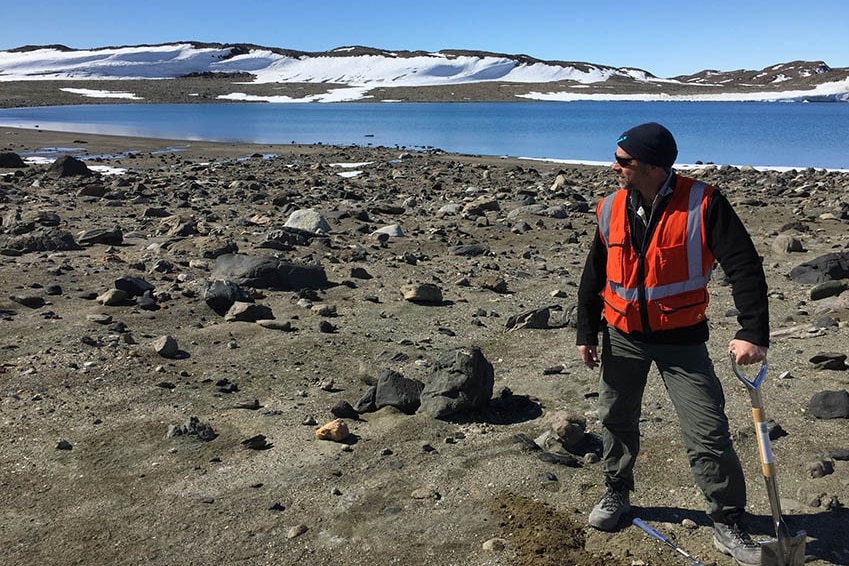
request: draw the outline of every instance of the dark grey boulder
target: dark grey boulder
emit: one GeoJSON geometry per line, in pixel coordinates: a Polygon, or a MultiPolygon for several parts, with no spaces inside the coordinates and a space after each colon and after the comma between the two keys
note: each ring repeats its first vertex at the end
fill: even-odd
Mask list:
{"type": "Polygon", "coordinates": [[[814,286],[810,291],[810,296],[811,300],[819,300],[830,297],[838,296],[849,288],[849,279],[842,279],[838,280],[833,280],[825,281],[814,286]]]}
{"type": "Polygon", "coordinates": [[[152,292],[156,288],[152,284],[141,278],[132,276],[123,276],[115,280],[114,284],[115,288],[126,292],[129,299],[132,298],[143,295],[147,292],[152,292]]]}
{"type": "Polygon", "coordinates": [[[523,328],[534,329],[545,329],[549,328],[550,311],[550,307],[544,307],[523,312],[509,317],[506,323],[506,328],[510,330],[523,328]]]}
{"type": "Polygon", "coordinates": [[[11,152],[0,152],[0,168],[23,168],[27,167],[26,163],[23,160],[17,153],[11,152]]]}
{"type": "Polygon", "coordinates": [[[19,253],[25,253],[43,251],[61,251],[80,250],[81,248],[69,232],[56,228],[36,228],[31,232],[26,234],[0,238],[0,249],[5,250],[15,251],[19,253]]]}
{"type": "Polygon", "coordinates": [[[46,303],[44,298],[39,296],[31,295],[13,295],[8,297],[13,301],[29,308],[36,309],[41,307],[45,305],[46,303]]]}
{"type": "Polygon", "coordinates": [[[451,249],[451,254],[467,257],[474,257],[489,254],[491,249],[487,246],[482,244],[466,244],[462,245],[458,245],[451,249]]]}
{"type": "Polygon", "coordinates": [[[77,192],[77,196],[102,198],[108,193],[107,188],[101,184],[95,183],[80,188],[77,192]]]}
{"type": "Polygon", "coordinates": [[[344,400],[337,400],[330,409],[331,414],[338,418],[346,418],[355,420],[359,419],[358,411],[348,402],[344,400]]]}
{"type": "Polygon", "coordinates": [[[49,211],[27,210],[22,211],[12,209],[2,215],[0,221],[3,231],[11,235],[19,235],[29,233],[40,227],[57,227],[61,222],[59,215],[54,212],[49,211]]]}
{"type": "Polygon", "coordinates": [[[830,451],[829,455],[832,459],[841,461],[845,461],[849,460],[849,449],[837,449],[830,451]]]}
{"type": "Polygon", "coordinates": [[[266,240],[259,245],[259,247],[283,250],[289,250],[296,246],[304,246],[309,245],[312,240],[318,238],[328,239],[315,233],[292,226],[285,226],[271,231],[266,236],[266,240]]]}
{"type": "Polygon", "coordinates": [[[80,176],[89,176],[93,174],[84,162],[69,155],[65,155],[54,161],[49,168],[47,172],[49,176],[58,178],[80,176]]]}
{"type": "Polygon", "coordinates": [[[793,268],[790,273],[790,277],[794,282],[804,284],[817,284],[827,281],[845,279],[849,278],[849,252],[841,252],[839,253],[830,253],[816,258],[810,261],[799,265],[793,268]]]}
{"type": "Polygon", "coordinates": [[[224,316],[234,303],[239,302],[250,303],[254,302],[254,298],[237,284],[231,281],[223,280],[212,280],[205,288],[203,294],[203,298],[206,304],[219,315],[224,316]]]}
{"type": "Polygon", "coordinates": [[[419,381],[407,378],[392,370],[385,370],[379,378],[376,385],[370,388],[362,398],[355,404],[355,409],[359,412],[372,412],[388,406],[394,407],[407,414],[414,414],[418,409],[421,402],[420,397],[424,384],[419,381]]]}
{"type": "Polygon", "coordinates": [[[813,365],[814,369],[821,370],[846,370],[845,360],[847,359],[847,355],[845,354],[834,352],[819,352],[809,360],[813,365]]]}
{"type": "Polygon", "coordinates": [[[250,287],[277,290],[321,289],[328,286],[327,276],[323,268],[317,265],[296,264],[282,261],[274,257],[264,256],[251,256],[244,254],[225,254],[216,258],[216,264],[212,274],[213,278],[232,281],[240,285],[250,287]]]}
{"type": "Polygon", "coordinates": [[[845,418],[849,418],[849,394],[846,390],[834,391],[825,390],[814,394],[810,401],[809,406],[812,414],[816,417],[822,419],[845,418]]]}
{"type": "Polygon", "coordinates": [[[78,240],[79,244],[84,246],[97,244],[110,245],[121,245],[123,242],[123,231],[116,227],[111,229],[105,229],[99,228],[85,231],[78,235],[78,240]]]}
{"type": "Polygon", "coordinates": [[[157,299],[153,295],[152,290],[148,290],[143,293],[137,300],[137,304],[140,309],[148,311],[155,311],[161,308],[159,303],[157,299]]]}
{"type": "Polygon", "coordinates": [[[429,375],[421,394],[421,405],[418,411],[436,418],[444,418],[460,412],[487,407],[492,396],[494,381],[494,371],[492,366],[477,347],[470,347],[446,352],[439,356],[429,375]]]}

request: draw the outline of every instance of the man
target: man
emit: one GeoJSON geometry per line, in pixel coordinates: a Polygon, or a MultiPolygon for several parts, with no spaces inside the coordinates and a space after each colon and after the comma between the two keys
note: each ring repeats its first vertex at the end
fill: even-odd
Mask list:
{"type": "Polygon", "coordinates": [[[615,530],[622,515],[630,510],[629,492],[634,490],[634,466],[640,447],[639,420],[643,393],[651,363],[655,363],[678,415],[691,470],[708,503],[708,514],[714,523],[716,549],[734,557],[741,564],[760,564],[760,549],[741,524],[747,497],[744,476],[731,441],[728,421],[724,411],[724,394],[707,351],[708,325],[705,314],[709,299],[707,285],[714,262],[718,261],[730,281],[741,328],[727,347],[740,365],[764,361],[769,341],[767,287],[759,257],[749,235],[727,200],[713,187],[675,173],[672,168],[678,153],[673,135],[659,123],[644,123],[627,131],[618,139],[612,169],[618,173],[621,189],[598,204],[598,227],[581,279],[579,293],[577,346],[583,362],[591,369],[600,364],[598,415],[603,428],[605,494],[589,515],[589,525],[602,530],[615,530]],[[599,358],[598,333],[602,330],[602,346],[599,358]]]}

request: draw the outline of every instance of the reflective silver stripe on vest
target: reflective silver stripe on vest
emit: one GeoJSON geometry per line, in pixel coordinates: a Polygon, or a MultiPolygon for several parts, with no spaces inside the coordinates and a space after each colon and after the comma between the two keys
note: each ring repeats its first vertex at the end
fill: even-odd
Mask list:
{"type": "Polygon", "coordinates": [[[690,190],[688,208],[687,231],[687,244],[688,272],[690,279],[702,277],[702,240],[701,235],[703,218],[700,210],[702,201],[707,184],[703,182],[695,182],[690,190]]]}
{"type": "MultiPolygon", "coordinates": [[[[711,277],[711,269],[706,273],[702,273],[702,232],[703,216],[701,212],[701,204],[708,184],[697,180],[690,189],[688,205],[687,232],[686,243],[688,262],[688,280],[655,287],[646,287],[646,300],[656,300],[686,292],[702,289],[706,287],[711,277]]],[[[603,200],[599,215],[599,229],[605,241],[605,247],[609,246],[609,239],[613,196],[609,196],[603,200]]],[[[624,300],[638,302],[638,289],[626,287],[608,280],[609,288],[624,300]]]]}
{"type": "Polygon", "coordinates": [[[609,246],[610,224],[612,207],[615,195],[610,195],[603,199],[599,215],[599,229],[604,242],[605,246],[609,246]]]}
{"type": "MultiPolygon", "coordinates": [[[[710,273],[708,275],[690,279],[679,283],[675,283],[654,287],[646,287],[646,300],[656,300],[686,292],[702,289],[707,285],[710,279],[710,273]]],[[[607,281],[610,289],[623,299],[634,302],[638,301],[638,290],[635,288],[629,289],[611,281],[607,281]]]]}

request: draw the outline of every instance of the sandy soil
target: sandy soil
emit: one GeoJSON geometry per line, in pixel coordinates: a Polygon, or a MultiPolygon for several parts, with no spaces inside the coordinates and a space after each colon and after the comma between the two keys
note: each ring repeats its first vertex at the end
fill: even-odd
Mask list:
{"type": "MultiPolygon", "coordinates": [[[[586,417],[588,439],[600,431],[594,415],[595,374],[578,363],[569,316],[594,223],[593,214],[573,208],[562,218],[530,213],[509,214],[531,200],[548,207],[594,202],[615,188],[615,177],[605,168],[427,152],[404,154],[385,148],[216,144],[1,129],[0,149],[26,156],[48,147],[70,148],[89,165],[123,168],[119,174],[53,178],[47,164],[0,170],[0,239],[50,223],[80,239],[84,231],[121,229],[122,242],[18,254],[6,247],[0,257],[0,416],[0,564],[245,564],[599,565],[681,565],[682,558],[632,525],[607,534],[586,527],[586,515],[603,491],[600,465],[580,453],[578,467],[545,462],[519,438],[539,438],[559,410],[586,417]],[[443,421],[387,408],[346,421],[353,435],[344,442],[317,440],[314,430],[335,418],[329,409],[341,399],[354,404],[385,368],[424,381],[440,352],[476,345],[495,368],[495,400],[486,408],[443,421]],[[210,241],[230,241],[242,253],[321,263],[332,285],[313,294],[254,289],[254,298],[291,326],[289,331],[225,320],[206,305],[200,291],[214,267],[210,241]],[[320,209],[331,225],[330,236],[281,251],[261,247],[269,230],[283,225],[292,209],[320,209]],[[129,304],[106,306],[96,300],[126,274],[155,285],[156,311],[129,304]],[[445,301],[432,306],[406,302],[399,291],[407,283],[433,283],[441,289],[445,301]],[[553,306],[548,328],[508,330],[511,315],[553,306]],[[170,428],[194,417],[214,428],[215,439],[167,438],[170,428]],[[164,334],[176,338],[182,355],[163,359],[151,345],[164,334]],[[482,212],[440,214],[443,205],[489,202],[482,212]],[[486,244],[490,253],[472,258],[451,253],[458,244],[486,244]],[[371,232],[392,223],[406,234],[380,243],[371,232]],[[270,445],[255,451],[242,442],[262,434],[270,445]],[[371,279],[352,277],[355,268],[365,268],[371,279]],[[179,222],[194,226],[193,231],[174,233],[179,222]]],[[[849,564],[846,508],[849,463],[828,457],[834,450],[848,448],[846,419],[818,420],[807,409],[814,392],[846,389],[847,371],[818,370],[808,361],[818,352],[849,353],[846,308],[811,300],[809,288],[788,278],[792,267],[823,254],[848,248],[846,222],[837,217],[849,177],[814,170],[772,173],[712,167],[692,174],[716,185],[731,198],[762,253],[769,282],[774,338],[764,393],[767,412],[787,434],[773,441],[784,513],[795,527],[807,530],[810,564],[849,564]],[[796,237],[805,251],[787,253],[775,245],[779,235],[796,237]],[[814,462],[829,463],[832,473],[811,477],[814,462]]],[[[646,399],[633,511],[701,560],[733,564],[711,547],[712,530],[688,470],[675,416],[658,377],[652,374],[646,399]]],[[[711,353],[725,384],[730,419],[749,488],[752,533],[761,540],[773,535],[746,392],[724,362],[725,347],[736,327],[729,287],[713,282],[711,353]]]]}

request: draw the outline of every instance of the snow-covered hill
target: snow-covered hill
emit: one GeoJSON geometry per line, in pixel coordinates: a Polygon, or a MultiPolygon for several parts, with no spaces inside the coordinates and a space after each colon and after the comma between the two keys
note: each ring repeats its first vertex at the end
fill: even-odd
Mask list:
{"type": "Polygon", "coordinates": [[[471,52],[390,52],[358,47],[341,48],[325,53],[305,53],[254,46],[209,46],[191,43],[165,45],[73,50],[58,46],[0,51],[0,80],[175,78],[194,73],[251,73],[259,83],[279,82],[334,83],[355,86],[430,86],[457,83],[492,81],[540,83],[568,80],[583,83],[595,83],[616,76],[646,81],[658,80],[646,72],[634,69],[619,69],[589,64],[544,62],[523,57],[471,52]]]}
{"type": "Polygon", "coordinates": [[[363,96],[372,88],[445,86],[491,82],[535,85],[528,92],[517,96],[534,99],[562,100],[621,97],[635,99],[675,97],[693,99],[794,99],[849,100],[849,69],[831,69],[823,62],[778,65],[761,71],[704,71],[695,75],[663,79],[641,69],[612,67],[578,62],[542,61],[526,56],[467,51],[415,52],[393,52],[364,47],[344,47],[320,54],[243,44],[230,45],[188,42],[175,44],[130,46],[77,50],[61,46],[29,46],[0,52],[0,82],[43,80],[69,81],[127,79],[167,79],[204,74],[231,75],[239,78],[233,84],[305,83],[343,85],[349,88],[354,98],[363,96]],[[580,90],[603,84],[616,86],[615,94],[606,96],[596,90],[580,90]],[[697,89],[702,92],[681,92],[684,88],[697,89]]]}

